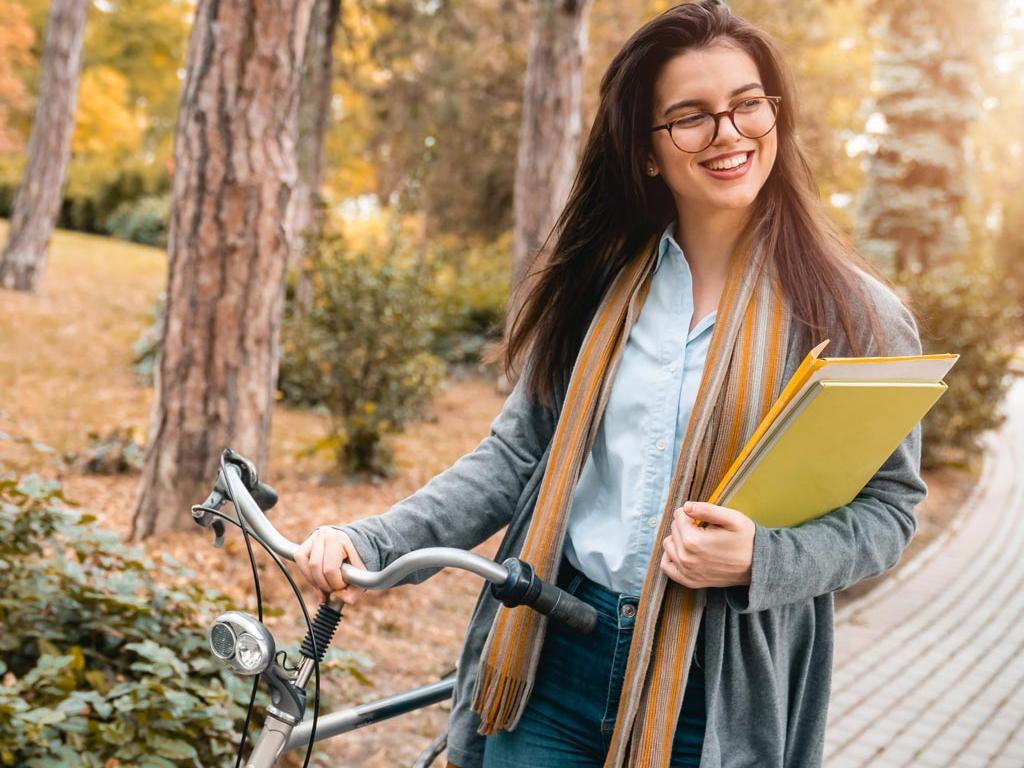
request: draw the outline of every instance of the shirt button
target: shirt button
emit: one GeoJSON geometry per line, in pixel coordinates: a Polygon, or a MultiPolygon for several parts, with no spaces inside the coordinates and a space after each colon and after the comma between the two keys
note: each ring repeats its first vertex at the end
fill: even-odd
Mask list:
{"type": "Polygon", "coordinates": [[[652,516],[648,518],[647,523],[649,527],[653,528],[657,527],[659,521],[656,516],[652,516]]]}
{"type": "Polygon", "coordinates": [[[668,370],[673,373],[677,371],[678,369],[678,362],[673,361],[668,367],[668,370]]]}
{"type": "Polygon", "coordinates": [[[656,442],[656,446],[658,450],[664,450],[667,446],[666,440],[663,437],[656,442]]]}
{"type": "Polygon", "coordinates": [[[636,614],[636,608],[632,603],[627,603],[621,606],[621,613],[624,617],[629,618],[633,618],[636,614]]]}

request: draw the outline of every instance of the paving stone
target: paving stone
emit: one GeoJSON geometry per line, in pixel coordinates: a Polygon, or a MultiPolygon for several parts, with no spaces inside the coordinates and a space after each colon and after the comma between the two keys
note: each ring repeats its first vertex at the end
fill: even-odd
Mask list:
{"type": "Polygon", "coordinates": [[[837,614],[832,699],[826,743],[826,768],[901,768],[1024,768],[1024,607],[1024,514],[1024,481],[1018,468],[1024,465],[1024,381],[1018,380],[1007,395],[1005,424],[985,437],[986,458],[981,480],[950,528],[893,578],[837,614]]]}

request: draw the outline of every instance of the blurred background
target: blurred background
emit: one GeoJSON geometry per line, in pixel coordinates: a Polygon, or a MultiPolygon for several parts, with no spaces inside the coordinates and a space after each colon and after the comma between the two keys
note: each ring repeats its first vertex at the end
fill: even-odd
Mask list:
{"type": "MultiPolygon", "coordinates": [[[[483,439],[508,390],[500,369],[481,360],[502,337],[511,295],[555,222],[594,114],[601,74],[630,33],[672,3],[649,0],[298,0],[0,0],[0,676],[0,763],[7,765],[209,765],[229,763],[248,690],[209,662],[202,622],[223,605],[252,606],[240,541],[216,552],[190,528],[189,506],[206,497],[225,444],[253,458],[281,493],[280,527],[300,540],[316,525],[377,513],[420,487],[483,439]]],[[[1002,425],[1024,330],[1024,7],[1023,0],[733,0],[729,8],[774,35],[797,75],[800,130],[827,210],[860,250],[883,270],[918,316],[926,352],[959,352],[949,391],[925,422],[923,463],[930,490],[908,558],[942,533],[978,480],[984,436],[1002,425]]],[[[336,704],[362,701],[434,678],[454,663],[478,584],[444,573],[422,586],[369,596],[344,627],[326,696],[336,704]]],[[[322,760],[373,766],[409,763],[446,721],[438,708],[326,745],[322,760]]],[[[279,608],[267,617],[278,636],[293,641],[303,628],[280,580],[263,589],[279,608]]],[[[853,599],[875,586],[867,581],[839,599],[853,599]]]]}

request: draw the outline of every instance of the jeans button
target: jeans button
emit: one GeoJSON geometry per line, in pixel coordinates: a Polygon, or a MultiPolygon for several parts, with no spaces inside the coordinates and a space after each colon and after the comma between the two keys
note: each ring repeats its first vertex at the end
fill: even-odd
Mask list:
{"type": "Polygon", "coordinates": [[[636,614],[636,608],[632,603],[627,603],[622,606],[621,611],[622,615],[627,618],[633,618],[636,614]]]}

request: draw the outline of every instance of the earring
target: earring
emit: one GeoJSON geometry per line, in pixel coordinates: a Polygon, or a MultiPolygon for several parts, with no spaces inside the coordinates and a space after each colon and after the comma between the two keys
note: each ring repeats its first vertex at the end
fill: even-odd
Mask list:
{"type": "Polygon", "coordinates": [[[655,168],[653,165],[649,165],[647,170],[648,174],[653,176],[654,174],[655,176],[655,168]]]}

